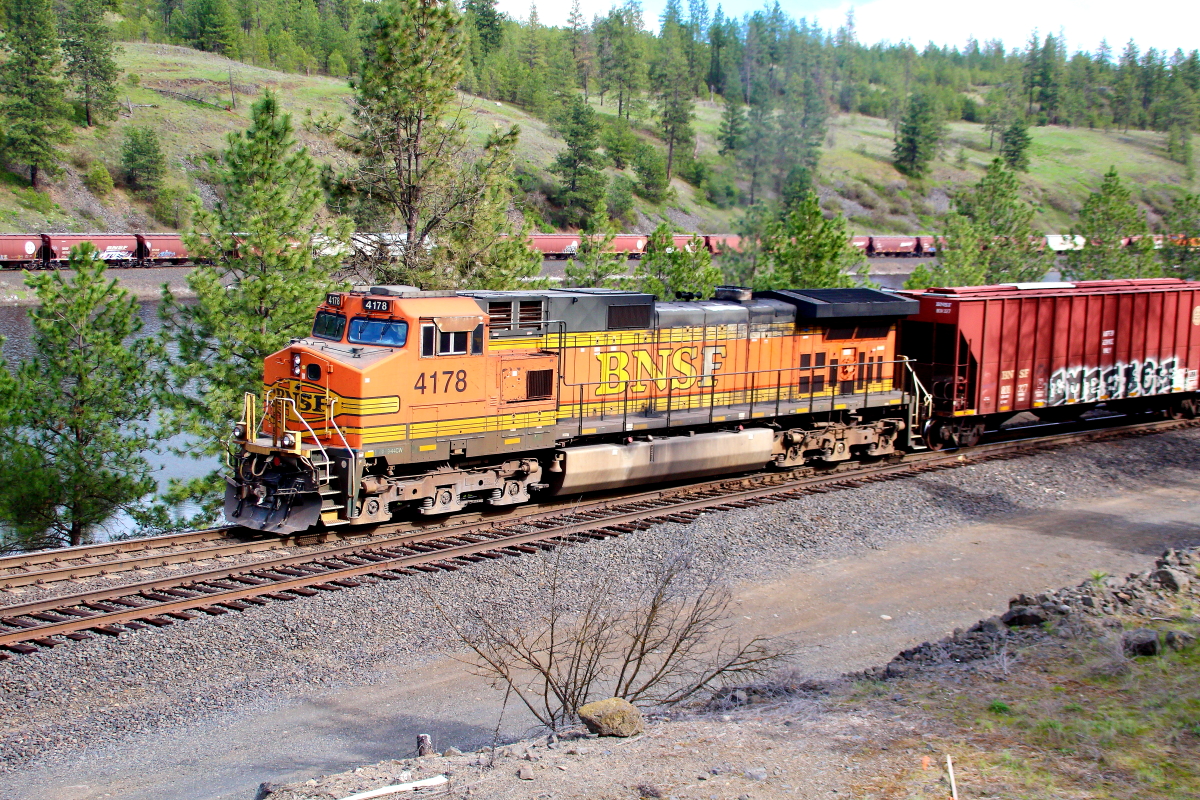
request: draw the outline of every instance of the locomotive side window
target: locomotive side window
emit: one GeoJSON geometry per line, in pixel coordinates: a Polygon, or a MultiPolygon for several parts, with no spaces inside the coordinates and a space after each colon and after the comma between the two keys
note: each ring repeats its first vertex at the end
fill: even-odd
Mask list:
{"type": "Polygon", "coordinates": [[[464,331],[456,332],[443,332],[439,331],[438,350],[438,355],[461,355],[467,353],[468,341],[468,332],[464,331]]]}
{"type": "Polygon", "coordinates": [[[401,320],[386,320],[357,317],[351,320],[349,328],[349,342],[359,344],[372,344],[399,347],[403,347],[407,342],[408,322],[401,320]]]}
{"type": "Polygon", "coordinates": [[[442,331],[433,324],[421,324],[421,357],[452,355],[466,355],[469,349],[474,353],[482,353],[482,325],[477,326],[473,331],[442,331]]]}
{"type": "Polygon", "coordinates": [[[318,311],[311,334],[316,337],[340,342],[346,325],[346,320],[345,316],[324,311],[318,311]]]}

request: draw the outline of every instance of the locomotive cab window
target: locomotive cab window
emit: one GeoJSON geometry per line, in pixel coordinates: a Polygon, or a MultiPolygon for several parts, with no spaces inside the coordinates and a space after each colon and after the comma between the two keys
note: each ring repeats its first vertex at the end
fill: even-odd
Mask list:
{"type": "Polygon", "coordinates": [[[422,324],[421,329],[421,357],[453,355],[480,354],[483,349],[483,326],[481,325],[470,331],[442,331],[432,324],[422,324]]]}
{"type": "Polygon", "coordinates": [[[401,320],[391,320],[357,317],[351,320],[349,328],[349,342],[357,344],[371,344],[398,347],[402,347],[406,344],[408,328],[408,322],[401,320]]]}
{"type": "Polygon", "coordinates": [[[318,311],[312,331],[312,335],[319,338],[336,341],[340,341],[346,326],[346,316],[325,311],[318,311]]]}

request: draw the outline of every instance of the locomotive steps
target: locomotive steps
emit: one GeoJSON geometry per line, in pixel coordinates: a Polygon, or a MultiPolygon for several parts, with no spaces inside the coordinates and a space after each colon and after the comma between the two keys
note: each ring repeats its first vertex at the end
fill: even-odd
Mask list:
{"type": "MultiPolygon", "coordinates": [[[[215,616],[273,602],[286,602],[358,586],[363,581],[394,580],[419,572],[454,571],[467,564],[561,546],[578,541],[609,538],[664,522],[691,522],[702,513],[774,503],[803,496],[987,460],[1012,458],[1065,444],[1154,433],[1194,426],[1195,422],[1162,421],[987,444],[963,452],[949,451],[923,453],[875,464],[844,464],[826,473],[807,468],[785,473],[766,473],[585,501],[514,508],[497,520],[449,520],[434,524],[400,523],[378,528],[374,537],[362,537],[271,557],[279,542],[210,544],[230,529],[190,533],[201,556],[265,553],[260,560],[71,594],[49,595],[37,601],[0,606],[0,659],[102,635],[117,636],[124,630],[166,626],[204,614],[215,616]]],[[[188,562],[187,551],[167,555],[145,552],[146,541],[97,546],[90,554],[119,554],[126,545],[129,569],[172,560],[188,562]]],[[[95,575],[96,564],[69,568],[45,559],[56,551],[49,551],[23,579],[35,584],[39,568],[46,577],[60,579],[74,568],[95,575]]],[[[116,572],[118,560],[104,568],[116,572]]],[[[176,537],[174,547],[189,543],[176,537]]]]}

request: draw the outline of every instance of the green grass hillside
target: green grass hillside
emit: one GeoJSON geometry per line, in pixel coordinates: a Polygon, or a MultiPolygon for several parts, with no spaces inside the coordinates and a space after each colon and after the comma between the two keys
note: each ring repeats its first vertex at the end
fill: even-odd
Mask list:
{"type": "MultiPolygon", "coordinates": [[[[307,111],[345,113],[350,92],[344,80],[272,71],[182,47],[126,42],[120,64],[129,77],[121,83],[122,116],[115,122],[89,130],[77,128],[73,142],[65,148],[62,174],[49,181],[48,191],[33,192],[21,176],[0,172],[0,232],[154,230],[169,227],[153,219],[146,203],[119,187],[119,163],[124,130],[131,126],[153,127],[161,134],[170,167],[170,182],[195,189],[209,199],[212,191],[203,183],[205,152],[220,148],[227,133],[245,126],[253,99],[267,89],[275,89],[299,125],[307,111]],[[98,159],[118,178],[118,189],[106,198],[97,198],[83,185],[82,174],[98,159]],[[230,108],[230,81],[238,107],[230,108]]],[[[934,231],[956,185],[976,180],[994,153],[981,126],[964,123],[952,125],[949,140],[931,176],[922,182],[908,181],[890,165],[891,127],[885,120],[854,115],[837,117],[831,122],[817,180],[825,208],[842,210],[858,233],[934,231]]],[[[1182,189],[1196,190],[1185,178],[1183,168],[1165,157],[1165,134],[1135,131],[1127,133],[1060,128],[1034,128],[1031,170],[1025,180],[1031,199],[1039,206],[1038,224],[1048,232],[1063,231],[1108,166],[1115,165],[1154,216],[1182,189]]],[[[518,156],[524,170],[543,177],[561,144],[547,123],[510,105],[470,97],[472,135],[480,142],[492,127],[519,123],[522,133],[518,156]]],[[[698,189],[676,178],[674,199],[657,208],[637,200],[637,229],[645,232],[664,218],[683,231],[730,232],[739,210],[715,208],[698,189]]],[[[697,103],[698,155],[717,161],[715,137],[721,112],[719,102],[697,103]]],[[[329,143],[300,129],[298,136],[321,159],[336,156],[329,143]]],[[[641,126],[642,136],[652,136],[648,121],[641,126]]],[[[596,110],[611,114],[611,105],[596,110]]]]}

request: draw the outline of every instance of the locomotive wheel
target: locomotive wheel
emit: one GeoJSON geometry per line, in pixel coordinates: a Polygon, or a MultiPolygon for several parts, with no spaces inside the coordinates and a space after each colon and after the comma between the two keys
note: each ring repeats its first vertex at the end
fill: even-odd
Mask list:
{"type": "Polygon", "coordinates": [[[938,451],[944,449],[948,444],[944,435],[945,423],[939,420],[936,420],[928,426],[925,436],[927,447],[931,450],[938,451]]]}

